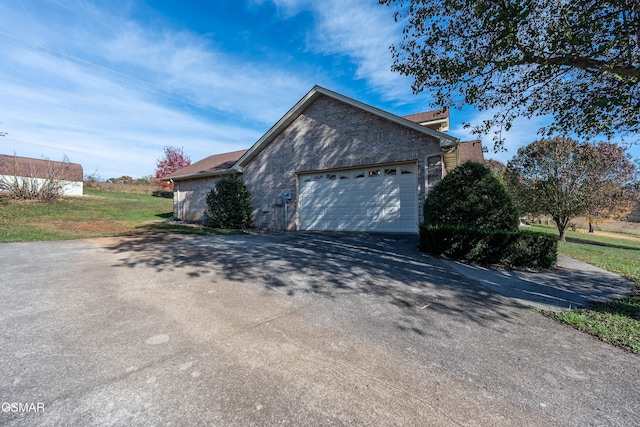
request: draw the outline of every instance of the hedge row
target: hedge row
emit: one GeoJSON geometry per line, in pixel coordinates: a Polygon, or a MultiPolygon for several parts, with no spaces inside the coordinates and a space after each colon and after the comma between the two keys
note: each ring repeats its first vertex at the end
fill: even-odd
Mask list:
{"type": "Polygon", "coordinates": [[[515,231],[480,230],[474,228],[451,226],[437,226],[420,224],[420,244],[421,250],[431,255],[465,260],[481,264],[497,264],[510,267],[523,268],[536,268],[549,269],[555,266],[557,259],[557,237],[549,234],[529,231],[515,231]]]}

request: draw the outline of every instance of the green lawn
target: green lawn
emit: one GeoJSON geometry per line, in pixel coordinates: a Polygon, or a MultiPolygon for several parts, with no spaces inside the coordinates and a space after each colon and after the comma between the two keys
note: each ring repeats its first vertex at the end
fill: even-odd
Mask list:
{"type": "Polygon", "coordinates": [[[222,231],[189,226],[169,221],[172,216],[172,200],[144,194],[108,192],[104,191],[86,190],[84,197],[64,197],[59,203],[51,204],[15,201],[0,196],[0,242],[9,242],[47,240],[57,240],[166,232],[209,234],[218,234],[222,231]]]}
{"type": "MultiPolygon", "coordinates": [[[[559,242],[558,251],[562,254],[574,258],[620,275],[634,282],[640,286],[640,236],[621,233],[608,232],[605,236],[580,232],[566,231],[567,242],[559,242]]],[[[538,231],[542,231],[558,235],[557,229],[551,226],[535,225],[531,229],[538,231]]]]}
{"type": "MultiPolygon", "coordinates": [[[[548,316],[571,325],[582,331],[589,333],[603,340],[640,355],[640,294],[628,297],[599,304],[595,304],[587,309],[576,309],[559,312],[543,312],[548,316]]],[[[610,232],[603,235],[567,231],[567,242],[559,242],[558,251],[562,254],[585,262],[620,275],[632,281],[640,287],[640,236],[610,232]]],[[[558,234],[554,227],[534,225],[535,230],[558,234]]]]}

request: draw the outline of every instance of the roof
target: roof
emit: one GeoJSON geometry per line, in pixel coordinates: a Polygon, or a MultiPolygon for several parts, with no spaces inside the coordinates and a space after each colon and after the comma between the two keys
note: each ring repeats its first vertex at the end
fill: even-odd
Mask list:
{"type": "Polygon", "coordinates": [[[248,150],[245,149],[232,152],[214,155],[208,157],[183,168],[173,173],[162,178],[162,180],[167,181],[171,179],[179,179],[205,177],[218,175],[222,175],[226,173],[235,172],[232,168],[233,166],[248,150]]]}
{"type": "Polygon", "coordinates": [[[306,108],[321,96],[326,96],[396,123],[420,133],[439,139],[441,147],[451,147],[458,143],[458,139],[454,137],[407,119],[407,117],[426,115],[432,118],[427,122],[443,123],[448,122],[449,114],[448,110],[436,110],[409,116],[401,117],[387,112],[316,85],[275,124],[249,149],[214,155],[206,158],[171,174],[161,179],[166,181],[173,179],[187,179],[221,175],[241,171],[251,160],[267,146],[287,127],[302,114],[306,108]]]}
{"type": "Polygon", "coordinates": [[[387,112],[316,85],[297,103],[242,156],[233,168],[240,171],[261,151],[269,144],[285,129],[297,118],[302,114],[304,110],[320,96],[326,96],[352,106],[419,132],[435,138],[439,140],[441,146],[446,147],[454,145],[458,142],[457,138],[418,124],[414,122],[387,112]]]}
{"type": "Polygon", "coordinates": [[[23,157],[11,155],[6,155],[0,154],[0,175],[17,176],[39,178],[45,179],[53,176],[53,178],[68,181],[75,181],[79,182],[83,181],[83,169],[81,165],[76,163],[54,161],[50,160],[23,157]]]}
{"type": "Polygon", "coordinates": [[[482,144],[480,140],[474,140],[468,141],[460,142],[460,162],[463,163],[467,161],[473,161],[481,163],[484,163],[484,158],[482,144]]]}
{"type": "Polygon", "coordinates": [[[446,131],[449,129],[449,108],[444,108],[442,109],[434,110],[402,116],[405,119],[419,124],[423,126],[427,126],[435,130],[446,131]]]}
{"type": "Polygon", "coordinates": [[[407,115],[402,117],[413,122],[418,123],[423,123],[428,122],[445,119],[449,117],[449,110],[445,108],[443,109],[433,110],[407,115]]]}

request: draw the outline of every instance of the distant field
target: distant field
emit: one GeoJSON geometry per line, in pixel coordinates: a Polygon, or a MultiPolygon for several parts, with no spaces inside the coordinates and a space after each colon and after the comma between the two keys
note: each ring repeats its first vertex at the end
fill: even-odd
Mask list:
{"type": "Polygon", "coordinates": [[[104,182],[84,182],[84,190],[85,194],[97,191],[100,192],[123,193],[128,194],[145,194],[150,195],[161,188],[153,184],[144,185],[134,184],[116,184],[104,182]]]}
{"type": "Polygon", "coordinates": [[[0,242],[56,240],[127,235],[145,233],[167,232],[219,234],[219,230],[204,229],[167,221],[172,217],[172,199],[151,196],[147,194],[104,191],[86,189],[84,197],[66,197],[56,204],[14,201],[0,196],[0,242]]]}

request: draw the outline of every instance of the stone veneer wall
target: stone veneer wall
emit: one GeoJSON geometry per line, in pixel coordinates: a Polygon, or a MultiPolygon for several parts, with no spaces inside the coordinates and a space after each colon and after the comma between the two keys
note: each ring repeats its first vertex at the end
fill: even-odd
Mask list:
{"type": "Polygon", "coordinates": [[[297,189],[298,183],[297,174],[321,170],[350,168],[380,164],[413,161],[417,162],[418,178],[419,218],[422,222],[422,207],[425,197],[425,161],[427,157],[441,153],[438,140],[380,117],[322,95],[313,103],[250,162],[244,169],[243,178],[251,194],[255,227],[266,229],[297,229],[297,189]],[[292,190],[292,199],[287,206],[287,220],[285,226],[283,207],[275,204],[283,190],[292,190]],[[267,206],[268,212],[262,212],[262,206],[267,206]]]}

